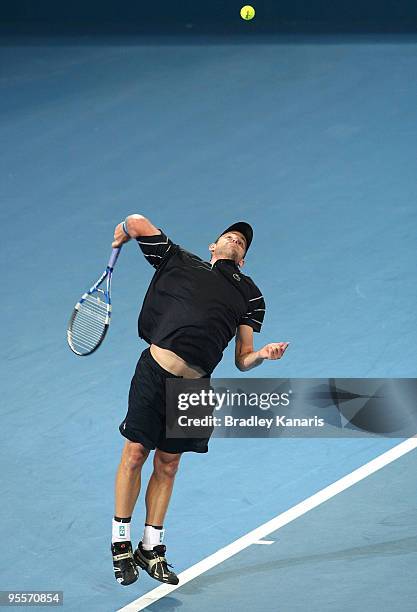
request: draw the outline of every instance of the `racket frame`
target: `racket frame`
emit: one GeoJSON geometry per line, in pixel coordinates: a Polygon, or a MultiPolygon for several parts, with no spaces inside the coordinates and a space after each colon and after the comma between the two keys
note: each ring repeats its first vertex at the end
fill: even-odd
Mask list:
{"type": "Polygon", "coordinates": [[[84,293],[73,309],[67,328],[67,341],[70,348],[77,356],[86,356],[90,355],[96,351],[102,343],[107,333],[110,324],[112,307],[111,302],[111,289],[112,273],[118,257],[120,253],[121,247],[113,248],[113,249],[105,270],[98,280],[94,283],[86,293],[84,293]],[[100,292],[104,295],[106,307],[106,317],[103,331],[96,345],[89,352],[81,352],[76,349],[72,341],[72,325],[82,304],[86,301],[87,297],[96,292],[100,292]],[[106,279],[106,289],[99,288],[106,279]]]}

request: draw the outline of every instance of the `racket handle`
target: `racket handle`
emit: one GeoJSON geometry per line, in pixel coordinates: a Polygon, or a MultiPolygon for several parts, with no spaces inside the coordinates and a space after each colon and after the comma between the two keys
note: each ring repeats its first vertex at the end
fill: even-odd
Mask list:
{"type": "Polygon", "coordinates": [[[117,247],[119,248],[113,248],[112,253],[108,262],[107,267],[108,268],[111,270],[113,269],[116,263],[116,262],[121,250],[121,247],[117,247]]]}

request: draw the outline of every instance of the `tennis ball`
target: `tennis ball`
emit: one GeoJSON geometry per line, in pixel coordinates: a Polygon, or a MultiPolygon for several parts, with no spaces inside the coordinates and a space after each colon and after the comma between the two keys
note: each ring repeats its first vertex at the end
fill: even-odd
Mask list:
{"type": "Polygon", "coordinates": [[[255,14],[255,10],[252,6],[248,5],[246,5],[241,8],[240,13],[242,19],[246,20],[250,20],[254,18],[255,14]]]}

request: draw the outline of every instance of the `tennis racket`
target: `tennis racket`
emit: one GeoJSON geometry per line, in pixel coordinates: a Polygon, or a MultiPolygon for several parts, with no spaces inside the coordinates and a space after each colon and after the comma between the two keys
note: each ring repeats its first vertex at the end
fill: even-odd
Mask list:
{"type": "Polygon", "coordinates": [[[67,327],[67,339],[69,346],[74,353],[80,356],[84,356],[92,354],[101,344],[105,337],[109,327],[111,316],[111,282],[113,270],[120,252],[121,247],[113,249],[105,271],[88,292],[84,293],[79,301],[75,306],[67,327]]]}

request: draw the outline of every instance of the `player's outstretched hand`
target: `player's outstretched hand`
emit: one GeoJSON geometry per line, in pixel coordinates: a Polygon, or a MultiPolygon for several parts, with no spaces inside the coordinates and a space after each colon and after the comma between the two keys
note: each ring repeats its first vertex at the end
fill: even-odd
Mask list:
{"type": "Polygon", "coordinates": [[[284,354],[289,344],[288,342],[280,342],[276,343],[270,343],[266,345],[261,349],[259,351],[259,357],[265,359],[273,360],[280,359],[284,354]]]}
{"type": "Polygon", "coordinates": [[[114,239],[112,243],[112,247],[115,248],[119,247],[126,242],[130,240],[130,239],[125,233],[123,230],[122,225],[124,224],[120,223],[115,227],[114,234],[114,239]]]}

